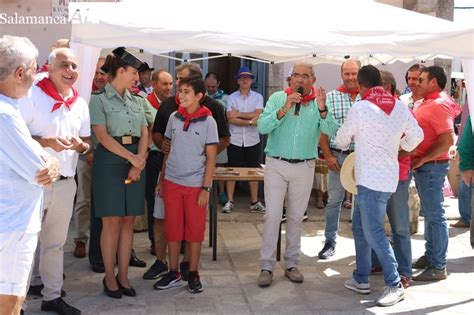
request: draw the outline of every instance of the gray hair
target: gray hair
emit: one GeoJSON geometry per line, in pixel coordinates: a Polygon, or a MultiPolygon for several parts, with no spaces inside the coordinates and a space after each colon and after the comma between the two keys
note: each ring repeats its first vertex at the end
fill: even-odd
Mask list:
{"type": "Polygon", "coordinates": [[[61,53],[69,53],[75,56],[75,54],[73,50],[69,48],[57,48],[53,50],[52,50],[48,57],[48,64],[52,64],[55,60],[58,54],[61,53]]]}
{"type": "Polygon", "coordinates": [[[28,38],[5,35],[0,40],[0,81],[6,80],[9,75],[13,74],[15,70],[21,67],[26,70],[35,61],[38,56],[38,50],[28,38]]]}
{"type": "Polygon", "coordinates": [[[308,62],[297,62],[293,65],[292,70],[293,71],[298,66],[305,67],[309,69],[310,69],[311,73],[312,76],[315,77],[315,72],[312,64],[308,62]]]}

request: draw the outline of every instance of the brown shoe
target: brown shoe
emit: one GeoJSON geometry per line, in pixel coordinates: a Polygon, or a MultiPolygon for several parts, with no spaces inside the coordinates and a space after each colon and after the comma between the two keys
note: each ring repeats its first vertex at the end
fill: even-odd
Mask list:
{"type": "Polygon", "coordinates": [[[273,274],[271,271],[267,270],[262,270],[260,273],[258,280],[258,283],[259,287],[267,287],[271,284],[272,280],[273,274]]]}
{"type": "Polygon", "coordinates": [[[285,272],[285,276],[291,281],[297,283],[301,283],[304,281],[304,277],[298,269],[297,267],[292,267],[294,268],[286,269],[285,272]]]}
{"type": "Polygon", "coordinates": [[[407,289],[410,285],[411,282],[411,278],[406,276],[400,275],[400,281],[404,289],[407,289]]]}
{"type": "Polygon", "coordinates": [[[86,256],[86,252],[85,243],[83,242],[77,242],[73,254],[76,258],[84,258],[86,256]]]}
{"type": "Polygon", "coordinates": [[[453,223],[450,224],[451,227],[460,228],[469,228],[470,226],[470,225],[461,219],[460,218],[457,222],[453,223]]]}

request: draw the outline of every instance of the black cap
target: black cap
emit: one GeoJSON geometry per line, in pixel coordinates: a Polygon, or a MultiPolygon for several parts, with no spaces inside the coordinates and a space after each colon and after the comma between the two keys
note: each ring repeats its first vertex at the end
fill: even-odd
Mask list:
{"type": "Polygon", "coordinates": [[[125,47],[118,47],[112,51],[113,55],[121,60],[128,65],[140,71],[140,69],[144,67],[143,62],[133,55],[125,50],[125,47]]]}
{"type": "Polygon", "coordinates": [[[141,68],[140,66],[140,69],[138,69],[139,72],[152,71],[150,72],[154,71],[154,68],[150,68],[147,62],[144,62],[141,68]]]}

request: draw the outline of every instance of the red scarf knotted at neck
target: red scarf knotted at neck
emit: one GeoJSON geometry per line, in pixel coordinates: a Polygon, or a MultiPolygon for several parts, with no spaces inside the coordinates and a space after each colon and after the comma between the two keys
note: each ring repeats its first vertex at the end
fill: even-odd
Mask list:
{"type": "Polygon", "coordinates": [[[178,118],[180,118],[185,121],[184,122],[183,130],[186,131],[188,130],[190,123],[196,121],[203,120],[203,117],[212,116],[212,113],[203,103],[197,111],[191,114],[187,113],[187,112],[184,108],[180,106],[178,109],[178,118]]]}
{"type": "MultiPolygon", "coordinates": [[[[301,104],[305,106],[307,103],[315,99],[317,94],[316,89],[314,86],[312,86],[311,91],[311,93],[306,95],[303,95],[301,100],[301,104]]],[[[284,90],[287,95],[289,95],[293,93],[293,91],[290,87],[284,90]]]]}
{"type": "Polygon", "coordinates": [[[362,100],[366,100],[376,105],[389,116],[394,108],[395,102],[395,98],[387,92],[380,86],[370,88],[362,97],[362,100]]]}
{"type": "Polygon", "coordinates": [[[156,95],[153,91],[152,93],[151,92],[147,97],[147,99],[153,107],[158,111],[161,104],[156,95]]]}
{"type": "Polygon", "coordinates": [[[442,91],[438,91],[428,94],[424,99],[424,101],[433,100],[434,100],[438,103],[443,103],[447,104],[450,108],[451,109],[452,117],[455,118],[461,113],[461,108],[459,104],[457,104],[455,100],[449,96],[446,92],[442,91]]]}
{"type": "Polygon", "coordinates": [[[50,79],[47,77],[40,81],[36,84],[44,93],[54,99],[58,103],[55,103],[51,110],[51,113],[58,109],[64,104],[70,111],[70,109],[79,96],[77,90],[73,87],[71,87],[73,94],[73,96],[65,100],[63,98],[57,91],[54,85],[50,79]]]}
{"type": "Polygon", "coordinates": [[[359,88],[356,88],[351,90],[347,89],[344,85],[340,85],[336,90],[342,93],[344,93],[349,94],[351,98],[354,98],[359,92],[359,88]]]}

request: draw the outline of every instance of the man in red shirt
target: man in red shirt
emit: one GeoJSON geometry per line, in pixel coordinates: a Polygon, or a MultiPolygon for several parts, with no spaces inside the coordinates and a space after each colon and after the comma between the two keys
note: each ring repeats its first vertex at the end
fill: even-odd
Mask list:
{"type": "Polygon", "coordinates": [[[432,66],[423,69],[419,79],[419,90],[425,101],[415,110],[415,117],[424,133],[424,139],[411,156],[411,165],[414,170],[414,175],[420,198],[422,210],[425,216],[425,254],[412,265],[416,269],[426,269],[420,274],[412,279],[419,281],[433,281],[442,280],[447,278],[446,266],[447,262],[448,234],[447,220],[443,206],[444,199],[443,190],[445,179],[449,166],[448,162],[449,158],[448,154],[449,148],[454,144],[454,119],[460,112],[459,106],[443,90],[446,84],[447,78],[443,68],[436,66],[432,66]]]}

